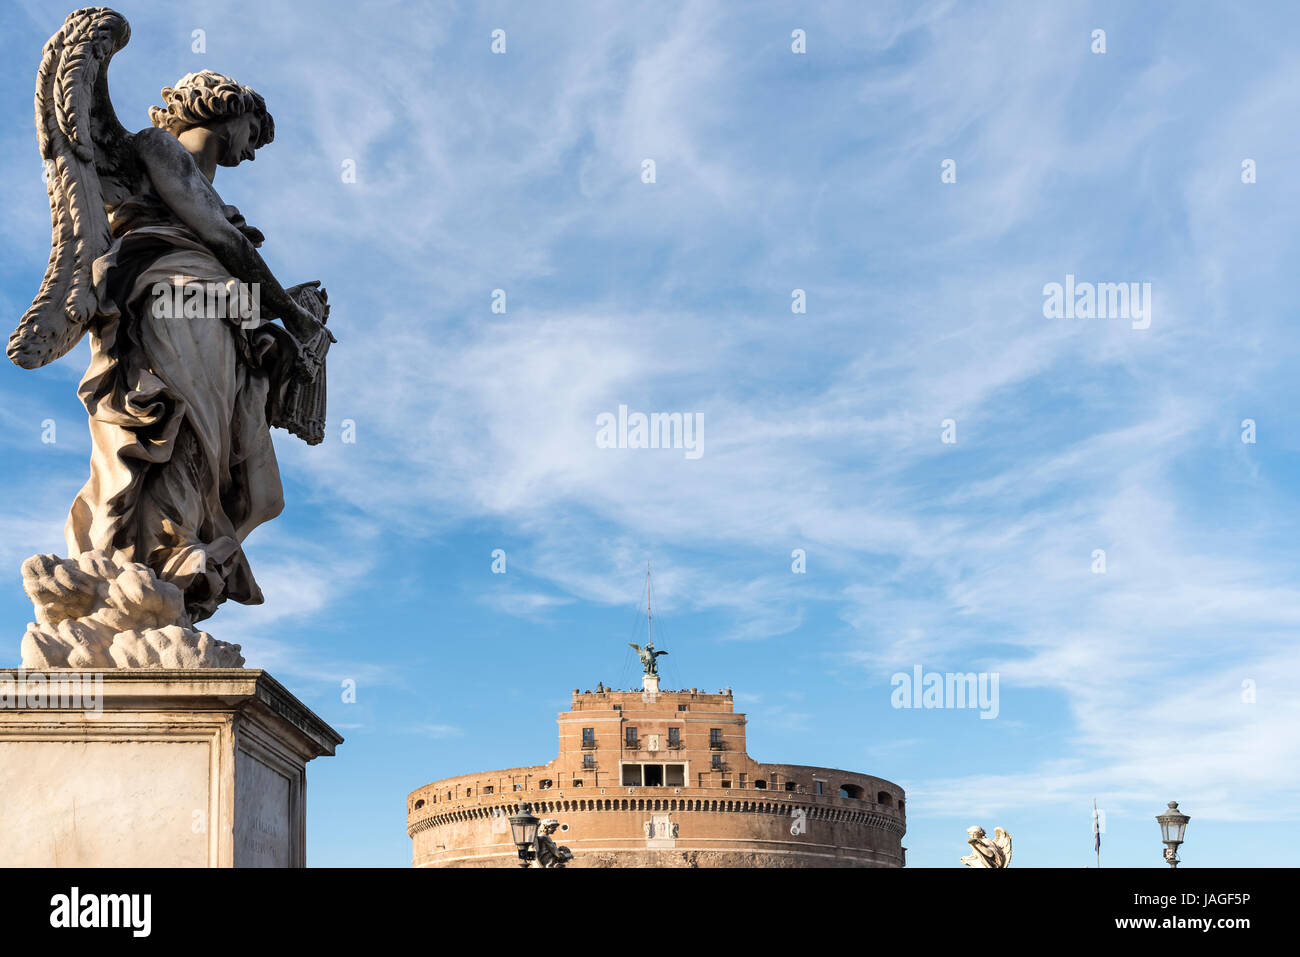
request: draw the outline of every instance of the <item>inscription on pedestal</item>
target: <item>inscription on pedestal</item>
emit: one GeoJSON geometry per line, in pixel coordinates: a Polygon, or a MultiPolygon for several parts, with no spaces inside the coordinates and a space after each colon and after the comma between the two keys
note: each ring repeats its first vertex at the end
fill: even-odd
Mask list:
{"type": "Polygon", "coordinates": [[[246,752],[239,751],[236,762],[236,808],[235,867],[292,867],[292,781],[246,752]]]}

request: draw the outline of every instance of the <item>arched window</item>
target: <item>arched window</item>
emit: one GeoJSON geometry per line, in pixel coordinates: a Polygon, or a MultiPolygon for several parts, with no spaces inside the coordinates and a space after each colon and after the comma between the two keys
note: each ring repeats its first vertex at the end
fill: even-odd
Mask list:
{"type": "Polygon", "coordinates": [[[894,804],[893,796],[888,791],[880,791],[877,796],[877,803],[891,808],[894,804]]]}
{"type": "Polygon", "coordinates": [[[425,805],[425,801],[423,799],[415,801],[414,809],[420,809],[425,805]]]}
{"type": "Polygon", "coordinates": [[[754,785],[756,789],[766,789],[767,785],[766,781],[762,779],[755,779],[754,785]]]}
{"type": "Polygon", "coordinates": [[[862,787],[851,784],[842,784],[839,790],[841,798],[862,799],[865,793],[862,787]]]}

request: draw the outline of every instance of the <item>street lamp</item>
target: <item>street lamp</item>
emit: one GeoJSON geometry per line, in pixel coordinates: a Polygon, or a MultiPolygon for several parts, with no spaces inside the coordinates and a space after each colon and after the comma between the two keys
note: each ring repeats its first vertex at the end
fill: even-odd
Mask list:
{"type": "Polygon", "coordinates": [[[518,849],[521,867],[528,867],[536,855],[535,845],[538,831],[539,821],[531,812],[530,805],[526,802],[519,805],[517,813],[509,818],[513,841],[518,849]]]}
{"type": "Polygon", "coordinates": [[[1179,845],[1183,843],[1185,828],[1191,818],[1179,811],[1177,802],[1169,801],[1168,810],[1156,818],[1161,828],[1163,842],[1166,846],[1164,852],[1164,858],[1171,868],[1176,868],[1178,864],[1177,851],[1179,845]]]}

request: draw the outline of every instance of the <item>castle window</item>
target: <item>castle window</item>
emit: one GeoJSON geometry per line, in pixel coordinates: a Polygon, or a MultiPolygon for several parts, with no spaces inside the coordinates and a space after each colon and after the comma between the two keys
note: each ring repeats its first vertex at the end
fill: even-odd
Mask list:
{"type": "Polygon", "coordinates": [[[665,776],[664,781],[665,785],[672,787],[680,787],[685,786],[685,775],[684,770],[685,766],[681,764],[669,764],[665,766],[665,776]]]}
{"type": "Polygon", "coordinates": [[[785,791],[790,792],[796,791],[797,787],[796,782],[791,781],[787,781],[785,784],[785,791]]]}
{"type": "Polygon", "coordinates": [[[682,729],[675,727],[673,727],[668,729],[668,747],[673,748],[680,747],[681,741],[680,734],[682,729]]]}
{"type": "Polygon", "coordinates": [[[466,796],[472,796],[473,792],[472,788],[467,787],[466,790],[466,796]]]}
{"type": "Polygon", "coordinates": [[[414,805],[415,809],[423,808],[425,803],[424,800],[419,800],[414,805]]]}
{"type": "Polygon", "coordinates": [[[884,806],[893,806],[894,802],[891,793],[884,791],[879,791],[876,802],[884,806]]]}
{"type": "Polygon", "coordinates": [[[905,801],[899,799],[898,804],[898,808],[901,813],[905,811],[905,801]]]}
{"type": "Polygon", "coordinates": [[[594,728],[582,728],[582,747],[587,748],[594,747],[595,743],[594,732],[594,728]]]}
{"type": "Polygon", "coordinates": [[[826,792],[824,790],[825,782],[821,780],[815,780],[814,785],[814,793],[817,795],[822,795],[826,792]]]}
{"type": "Polygon", "coordinates": [[[494,786],[485,786],[482,792],[486,795],[490,795],[494,793],[494,786]]]}
{"type": "Polygon", "coordinates": [[[839,788],[840,796],[844,798],[857,799],[862,799],[866,796],[863,788],[850,784],[844,784],[839,788]]]}
{"type": "Polygon", "coordinates": [[[638,742],[637,727],[628,726],[625,730],[625,739],[628,746],[635,747],[638,742]]]}
{"type": "Polygon", "coordinates": [[[715,747],[720,746],[723,742],[723,733],[721,728],[710,728],[710,746],[715,747]]]}
{"type": "Polygon", "coordinates": [[[571,785],[575,788],[579,788],[583,786],[582,780],[578,779],[574,779],[571,785]]]}
{"type": "Polygon", "coordinates": [[[711,766],[713,770],[723,770],[722,757],[720,754],[713,754],[712,756],[711,766]]]}
{"type": "Polygon", "coordinates": [[[513,790],[517,792],[523,790],[523,786],[517,783],[513,785],[513,790]]]}
{"type": "Polygon", "coordinates": [[[688,710],[688,706],[685,704],[679,704],[677,707],[678,712],[684,712],[688,710]]]}
{"type": "Polygon", "coordinates": [[[621,782],[623,786],[630,787],[639,787],[642,783],[642,769],[640,764],[624,764],[622,767],[621,782]]]}
{"type": "Polygon", "coordinates": [[[583,767],[586,769],[591,769],[595,768],[595,755],[588,753],[583,755],[583,767]]]}
{"type": "Polygon", "coordinates": [[[730,781],[724,780],[720,785],[725,789],[729,789],[732,785],[730,781]]]}
{"type": "Polygon", "coordinates": [[[756,789],[766,789],[767,785],[766,781],[762,779],[755,779],[754,785],[756,789]]]}

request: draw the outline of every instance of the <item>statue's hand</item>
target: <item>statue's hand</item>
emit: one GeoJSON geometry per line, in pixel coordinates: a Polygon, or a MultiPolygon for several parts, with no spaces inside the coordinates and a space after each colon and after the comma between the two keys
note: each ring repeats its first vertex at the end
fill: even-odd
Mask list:
{"type": "Polygon", "coordinates": [[[318,279],[288,287],[285,291],[293,300],[301,305],[305,302],[312,302],[318,311],[318,317],[322,323],[328,318],[330,311],[327,292],[318,279]]]}
{"type": "Polygon", "coordinates": [[[298,352],[294,364],[294,377],[303,382],[313,381],[319,374],[325,352],[329,344],[337,341],[324,324],[329,312],[327,294],[318,280],[295,285],[285,290],[293,307],[292,311],[282,317],[285,326],[297,342],[298,352]],[[322,337],[327,337],[329,342],[323,342],[322,337]]]}
{"type": "Polygon", "coordinates": [[[300,343],[306,343],[312,340],[319,330],[323,328],[323,323],[301,306],[297,306],[294,311],[281,317],[286,328],[300,343]]]}
{"type": "Polygon", "coordinates": [[[286,316],[285,323],[294,339],[297,351],[293,365],[293,376],[301,382],[312,382],[319,376],[329,344],[337,341],[325,325],[305,310],[300,310],[301,314],[290,321],[286,316]]]}

